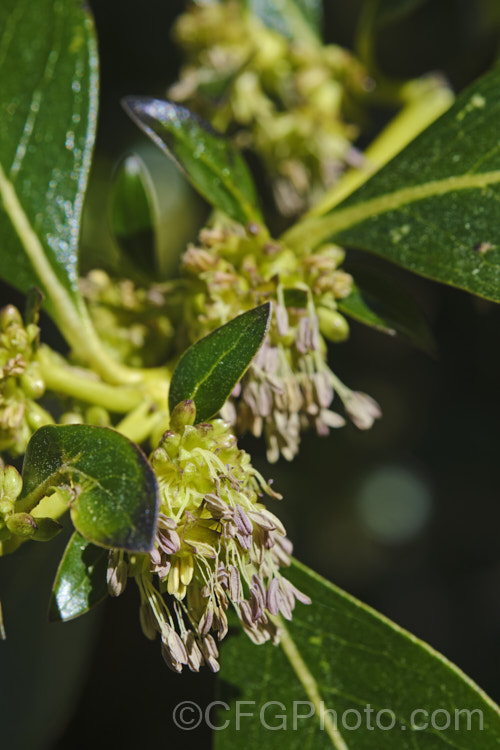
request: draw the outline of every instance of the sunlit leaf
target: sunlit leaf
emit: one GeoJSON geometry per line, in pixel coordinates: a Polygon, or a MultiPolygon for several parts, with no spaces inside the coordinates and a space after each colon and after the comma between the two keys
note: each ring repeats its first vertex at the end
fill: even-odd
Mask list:
{"type": "Polygon", "coordinates": [[[90,15],[77,0],[39,0],[35,3],[24,0],[3,0],[0,6],[1,53],[0,58],[0,206],[0,230],[2,238],[0,276],[24,292],[35,285],[44,292],[48,309],[53,313],[63,297],[66,307],[80,307],[77,269],[80,222],[95,133],[98,77],[96,40],[90,15]]]}
{"type": "Polygon", "coordinates": [[[124,108],[129,115],[160,149],[172,158],[185,173],[193,185],[207,201],[233,219],[243,224],[261,219],[258,207],[255,187],[249,171],[243,158],[230,142],[216,131],[207,123],[184,107],[175,103],[146,97],[128,97],[123,100],[124,108]]]}
{"type": "Polygon", "coordinates": [[[340,205],[324,216],[303,221],[287,233],[286,240],[295,246],[312,246],[330,237],[345,246],[352,246],[378,254],[414,272],[500,302],[500,227],[498,206],[500,194],[500,141],[498,135],[500,112],[500,70],[496,69],[468,89],[450,109],[404,150],[340,205]]]}
{"type": "Polygon", "coordinates": [[[234,387],[243,375],[260,347],[268,329],[271,312],[271,303],[266,303],[235,318],[225,325],[217,329],[190,347],[181,358],[173,374],[169,394],[169,405],[171,412],[177,404],[187,399],[193,399],[195,403],[197,421],[202,422],[214,416],[221,409],[234,387]]]}
{"type": "Polygon", "coordinates": [[[453,747],[459,750],[492,750],[500,744],[500,713],[498,707],[467,677],[440,654],[381,615],[334,586],[300,563],[294,562],[287,575],[297,587],[312,598],[310,606],[298,604],[279,647],[268,644],[256,647],[241,630],[222,645],[220,698],[229,705],[229,710],[221,710],[215,726],[227,725],[224,731],[215,732],[215,750],[257,750],[287,747],[296,750],[305,748],[347,750],[436,750],[453,747]]]}
{"type": "Polygon", "coordinates": [[[30,498],[38,499],[54,487],[68,487],[71,517],[75,527],[84,538],[100,546],[147,553],[153,545],[158,505],[158,490],[155,476],[146,458],[139,448],[118,432],[108,428],[85,425],[49,425],[38,429],[29,442],[23,466],[23,492],[19,503],[30,504],[30,498]]]}

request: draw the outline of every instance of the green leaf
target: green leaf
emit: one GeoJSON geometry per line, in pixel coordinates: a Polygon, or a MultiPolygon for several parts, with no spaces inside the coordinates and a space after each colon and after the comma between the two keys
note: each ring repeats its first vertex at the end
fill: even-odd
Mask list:
{"type": "Polygon", "coordinates": [[[217,329],[188,348],[179,361],[172,377],[169,394],[169,406],[171,413],[176,405],[187,398],[195,401],[197,422],[202,422],[214,416],[221,409],[234,387],[243,375],[260,347],[269,327],[271,312],[271,303],[266,303],[238,316],[223,326],[217,329]]]}
{"type": "Polygon", "coordinates": [[[435,343],[430,328],[422,311],[414,299],[407,291],[396,286],[395,282],[381,275],[359,269],[351,270],[356,280],[351,294],[346,298],[337,301],[338,307],[340,311],[357,321],[392,336],[400,336],[407,339],[413,344],[428,353],[435,353],[435,343]]]}
{"type": "Polygon", "coordinates": [[[123,106],[131,118],[151,139],[162,151],[171,157],[184,172],[195,188],[209,203],[242,225],[250,221],[261,221],[261,215],[257,205],[256,190],[250,173],[243,158],[227,139],[218,133],[208,124],[187,109],[177,104],[147,97],[126,97],[123,101],[123,106]]]}
{"type": "Polygon", "coordinates": [[[117,244],[125,257],[131,260],[133,264],[148,275],[154,275],[157,269],[156,248],[156,210],[153,184],[149,173],[143,161],[135,154],[124,157],[118,166],[115,173],[111,190],[109,210],[111,230],[117,244]]]}
{"type": "Polygon", "coordinates": [[[427,645],[294,560],[286,576],[302,591],[310,596],[313,603],[308,606],[297,604],[291,624],[287,622],[281,648],[268,644],[256,647],[241,631],[222,646],[220,700],[230,703],[230,710],[221,712],[215,725],[222,726],[227,721],[227,727],[215,735],[215,750],[237,747],[241,750],[255,750],[287,747],[293,750],[332,748],[339,750],[435,750],[452,747],[458,750],[492,750],[500,744],[500,715],[498,707],[460,670],[427,645]],[[250,702],[240,704],[240,719],[237,723],[235,700],[250,702]],[[294,713],[312,716],[293,721],[294,713]],[[323,729],[321,722],[322,708],[333,712],[323,716],[323,729]],[[394,723],[393,730],[382,729],[394,723]],[[244,712],[253,713],[253,717],[245,717],[244,712]],[[280,732],[268,729],[281,726],[280,732]],[[450,727],[444,728],[449,715],[450,727]],[[283,715],[288,723],[283,727],[283,715]],[[471,729],[467,730],[467,715],[471,729]]]}
{"type": "Polygon", "coordinates": [[[317,41],[321,38],[323,8],[321,0],[246,0],[247,7],[252,12],[269,28],[287,38],[303,41],[308,38],[317,41]]]}
{"type": "Polygon", "coordinates": [[[139,448],[119,433],[109,428],[86,425],[48,426],[38,429],[28,444],[23,466],[23,490],[19,503],[19,512],[31,508],[53,487],[71,487],[70,508],[72,521],[77,531],[89,541],[106,548],[120,548],[138,552],[148,552],[153,545],[158,507],[158,490],[155,476],[146,458],[139,448]]]}
{"type": "Polygon", "coordinates": [[[101,547],[95,546],[76,531],[70,539],[60,563],[53,586],[49,609],[49,619],[52,621],[73,619],[87,612],[106,598],[108,594],[106,575],[109,552],[101,547]]]}
{"type": "Polygon", "coordinates": [[[80,304],[77,269],[80,222],[95,133],[98,82],[96,41],[91,17],[78,0],[39,0],[35,3],[25,0],[3,0],[0,4],[0,28],[2,32],[0,62],[0,230],[2,238],[2,261],[0,275],[24,293],[32,286],[38,286],[46,295],[46,305],[54,317],[65,318],[64,314],[54,312],[64,306],[67,315],[74,315],[80,304]]]}
{"type": "Polygon", "coordinates": [[[500,117],[500,70],[497,69],[477,82],[458,98],[453,107],[425,131],[402,152],[334,210],[320,218],[304,220],[287,233],[286,241],[297,247],[309,247],[329,238],[343,245],[352,246],[378,254],[414,272],[500,302],[500,228],[498,203],[500,194],[500,141],[498,135],[498,124],[500,117]]]}

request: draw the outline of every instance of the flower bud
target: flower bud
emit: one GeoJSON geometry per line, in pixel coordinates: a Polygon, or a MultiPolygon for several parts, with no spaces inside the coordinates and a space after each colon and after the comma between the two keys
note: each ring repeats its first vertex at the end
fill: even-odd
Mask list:
{"type": "Polygon", "coordinates": [[[11,500],[15,500],[22,491],[23,483],[21,476],[15,467],[9,465],[4,469],[3,486],[3,496],[11,500]]]}
{"type": "Polygon", "coordinates": [[[21,376],[20,381],[22,389],[28,398],[37,399],[41,397],[45,390],[45,384],[41,374],[41,369],[38,362],[31,362],[21,376]]]}
{"type": "Polygon", "coordinates": [[[322,307],[318,307],[317,312],[320,330],[323,335],[329,340],[333,342],[338,342],[343,341],[349,337],[349,326],[344,316],[337,311],[322,307]]]}
{"type": "Polygon", "coordinates": [[[25,538],[29,538],[33,537],[37,530],[37,524],[34,517],[27,513],[17,513],[8,517],[6,520],[7,529],[15,535],[25,538]]]}
{"type": "Polygon", "coordinates": [[[20,313],[16,307],[12,305],[8,305],[0,310],[0,328],[5,332],[11,325],[22,326],[23,324],[22,318],[20,313]]]}
{"type": "Polygon", "coordinates": [[[87,409],[85,415],[87,423],[92,425],[103,426],[110,426],[110,419],[109,412],[104,408],[100,406],[93,405],[87,409]]]}
{"type": "Polygon", "coordinates": [[[172,412],[170,420],[171,428],[177,433],[181,433],[184,427],[194,425],[196,417],[196,407],[193,399],[188,399],[179,403],[172,412]]]}
{"type": "Polygon", "coordinates": [[[6,516],[10,514],[11,514],[14,509],[14,503],[12,500],[8,499],[4,499],[0,500],[0,516],[6,516]]]}

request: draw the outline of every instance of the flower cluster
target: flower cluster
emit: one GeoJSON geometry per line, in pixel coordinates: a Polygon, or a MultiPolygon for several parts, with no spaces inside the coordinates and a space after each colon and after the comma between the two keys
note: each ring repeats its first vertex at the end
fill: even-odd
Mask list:
{"type": "Polygon", "coordinates": [[[278,518],[267,509],[261,500],[263,493],[279,498],[251,464],[248,454],[238,448],[236,440],[225,421],[215,420],[193,426],[195,413],[193,401],[181,402],[172,415],[171,430],[166,433],[150,459],[160,486],[161,506],[155,548],[149,558],[126,559],[123,554],[111,552],[108,581],[112,593],[119,594],[123,590],[127,574],[135,576],[141,595],[140,618],[143,631],[148,638],[161,637],[163,657],[170,668],[180,673],[184,665],[197,672],[204,662],[214,671],[219,669],[217,641],[224,639],[228,629],[227,609],[232,604],[246,633],[257,645],[268,640],[279,642],[279,629],[273,617],[279,613],[290,620],[296,599],[309,604],[309,599],[295,588],[280,572],[280,568],[289,564],[291,545],[278,518]]]}
{"type": "Polygon", "coordinates": [[[92,271],[80,281],[81,290],[88,304],[93,323],[102,341],[115,358],[133,367],[148,367],[163,363],[169,354],[173,335],[172,325],[164,312],[165,296],[160,286],[155,285],[145,288],[139,287],[128,279],[113,280],[104,270],[97,269],[92,271]]]}
{"type": "Polygon", "coordinates": [[[243,312],[268,300],[274,300],[274,313],[270,329],[263,345],[243,379],[224,408],[222,415],[241,433],[249,431],[256,436],[265,435],[268,447],[268,459],[274,463],[280,454],[290,461],[298,451],[301,430],[313,426],[321,436],[327,434],[330,428],[342,426],[345,419],[329,409],[336,391],[357,427],[367,429],[380,414],[379,406],[368,395],[351,392],[328,367],[326,339],[336,342],[344,340],[349,334],[348,323],[338,310],[338,302],[351,292],[352,277],[339,268],[344,258],[344,250],[334,245],[322,246],[313,253],[299,255],[280,243],[270,240],[256,227],[235,226],[202,230],[199,245],[189,247],[182,259],[183,274],[189,282],[186,293],[182,318],[190,340],[194,341],[243,312]]]}
{"type": "Polygon", "coordinates": [[[300,34],[293,41],[268,28],[238,0],[191,4],[189,10],[179,18],[174,34],[188,57],[179,82],[168,91],[171,98],[188,103],[222,132],[235,132],[238,146],[251,148],[259,154],[273,180],[275,196],[281,212],[290,215],[298,213],[318,194],[335,181],[347,165],[359,165],[361,156],[352,144],[358,134],[356,122],[360,120],[360,100],[373,83],[350,53],[336,45],[324,45],[312,35],[300,34]]]}
{"type": "Polygon", "coordinates": [[[11,537],[11,531],[7,523],[14,513],[15,503],[22,489],[22,480],[15,467],[8,465],[6,467],[0,458],[0,542],[11,537]]]}
{"type": "Polygon", "coordinates": [[[14,455],[22,454],[33,432],[51,419],[47,414],[36,402],[44,393],[45,386],[36,357],[39,334],[39,327],[34,323],[24,324],[22,317],[16,307],[9,305],[0,310],[0,451],[7,451],[14,455]]]}

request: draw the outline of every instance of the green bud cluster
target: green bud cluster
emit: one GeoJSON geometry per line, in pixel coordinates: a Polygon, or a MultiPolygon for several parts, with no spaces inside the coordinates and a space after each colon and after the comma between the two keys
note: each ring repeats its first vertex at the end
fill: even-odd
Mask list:
{"type": "Polygon", "coordinates": [[[170,320],[164,311],[165,295],[160,286],[153,286],[146,288],[137,287],[130,279],[112,280],[105,271],[97,269],[92,271],[81,280],[81,288],[88,305],[93,323],[101,339],[114,358],[133,367],[149,367],[161,364],[165,361],[169,353],[174,332],[170,320]]]}
{"type": "Polygon", "coordinates": [[[15,306],[9,305],[0,310],[0,451],[7,451],[14,455],[22,454],[33,432],[51,419],[36,402],[44,393],[45,386],[37,356],[39,329],[35,323],[24,324],[21,315],[15,306]]]}
{"type": "Polygon", "coordinates": [[[338,301],[351,294],[353,281],[351,276],[340,268],[345,256],[344,249],[332,244],[319,247],[314,253],[299,255],[279,242],[267,238],[254,226],[246,230],[238,225],[201,230],[199,246],[190,245],[182,259],[183,274],[191,281],[190,294],[185,297],[186,303],[183,316],[189,328],[190,339],[194,341],[243,312],[270,299],[286,308],[289,322],[288,331],[284,331],[275,314],[270,334],[273,343],[292,344],[297,340],[299,321],[313,309],[319,320],[320,331],[327,339],[338,342],[347,339],[349,332],[348,323],[337,309],[338,301]]]}
{"type": "Polygon", "coordinates": [[[195,402],[188,400],[180,403],[172,412],[171,429],[164,434],[150,460],[160,487],[160,511],[154,548],[148,558],[111,553],[108,566],[108,588],[115,597],[123,591],[128,574],[135,578],[141,594],[140,619],[144,634],[151,640],[160,634],[163,659],[172,670],[180,673],[185,666],[197,672],[204,663],[213,671],[219,670],[217,640],[221,642],[228,632],[227,610],[232,606],[248,636],[257,644],[271,640],[277,644],[282,633],[273,618],[279,613],[290,620],[296,601],[310,603],[310,599],[294,587],[283,574],[283,568],[289,565],[292,546],[279,519],[267,509],[263,501],[263,494],[279,498],[252,465],[248,454],[238,448],[236,439],[225,422],[218,419],[196,424],[195,402]]]}
{"type": "Polygon", "coordinates": [[[179,82],[168,91],[171,98],[185,102],[205,117],[221,132],[234,132],[237,125],[238,146],[255,149],[271,174],[278,206],[283,213],[293,215],[304,209],[316,195],[335,182],[345,166],[359,161],[359,154],[352,145],[358,134],[356,121],[360,120],[360,101],[373,84],[360,64],[349,52],[335,45],[323,45],[314,38],[302,36],[291,41],[265,26],[237,0],[223,0],[222,2],[190,4],[188,11],[179,18],[174,34],[188,58],[179,82]]]}

